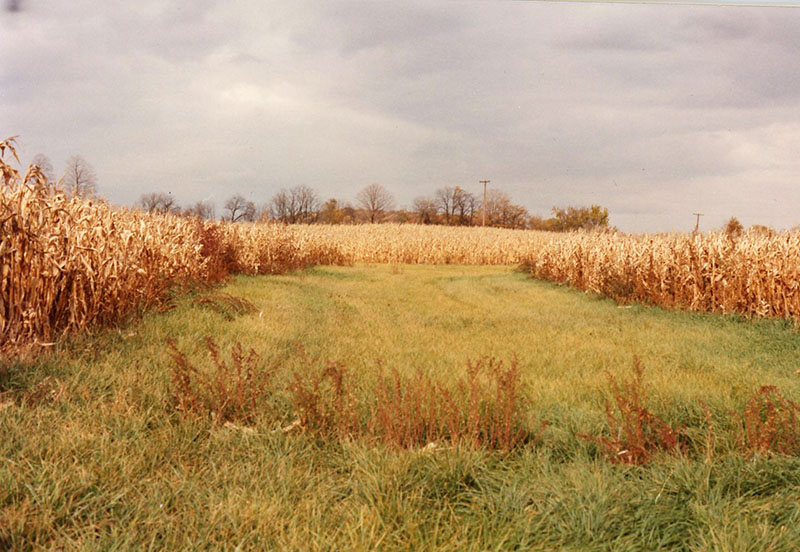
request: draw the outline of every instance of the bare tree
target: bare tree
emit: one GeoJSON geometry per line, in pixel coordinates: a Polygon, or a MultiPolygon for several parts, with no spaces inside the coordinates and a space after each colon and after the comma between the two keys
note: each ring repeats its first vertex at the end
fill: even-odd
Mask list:
{"type": "Polygon", "coordinates": [[[315,221],[318,215],[320,208],[320,201],[316,192],[312,189],[304,185],[300,185],[289,189],[282,189],[272,197],[269,206],[270,214],[272,218],[288,224],[301,223],[310,223],[315,221]]]}
{"type": "Polygon", "coordinates": [[[435,222],[437,211],[437,205],[435,200],[430,198],[416,198],[413,203],[413,210],[417,217],[417,221],[422,224],[431,224],[435,222]]]}
{"type": "Polygon", "coordinates": [[[296,216],[296,208],[292,200],[292,197],[288,190],[282,189],[271,198],[269,206],[270,216],[273,219],[278,220],[284,223],[294,223],[296,216]]]}
{"type": "Polygon", "coordinates": [[[394,204],[394,199],[391,193],[382,186],[378,184],[370,184],[359,192],[356,197],[358,204],[365,209],[369,218],[371,223],[376,222],[376,218],[380,218],[384,212],[393,208],[394,204]]]}
{"type": "Polygon", "coordinates": [[[77,155],[68,159],[63,179],[64,184],[68,197],[74,197],[90,198],[96,195],[97,178],[93,167],[82,157],[77,155]]]}
{"type": "Polygon", "coordinates": [[[446,187],[436,190],[435,196],[435,200],[438,210],[441,212],[445,219],[445,224],[451,224],[453,215],[453,204],[454,188],[450,187],[446,187]]]}
{"type": "Polygon", "coordinates": [[[213,203],[206,201],[199,201],[183,211],[184,216],[197,217],[204,220],[211,220],[215,218],[215,209],[213,203]]]}
{"type": "Polygon", "coordinates": [[[137,203],[137,205],[147,212],[165,214],[170,212],[175,213],[179,211],[179,207],[177,201],[173,198],[171,194],[160,192],[143,194],[137,203]]]}
{"type": "Polygon", "coordinates": [[[445,224],[466,225],[471,225],[478,203],[474,195],[457,186],[455,187],[446,187],[436,190],[435,197],[433,201],[439,212],[443,215],[445,224]]]}
{"type": "Polygon", "coordinates": [[[311,223],[315,221],[318,212],[320,208],[320,201],[318,195],[312,188],[302,185],[293,187],[291,191],[295,198],[295,201],[298,207],[298,218],[297,222],[304,223],[311,223]]]}
{"type": "Polygon", "coordinates": [[[254,202],[246,200],[243,196],[237,194],[228,199],[225,203],[224,208],[228,213],[228,216],[224,218],[232,222],[246,221],[251,222],[255,220],[256,212],[256,208],[254,202]]]}
{"type": "Polygon", "coordinates": [[[459,187],[455,187],[452,196],[452,213],[454,218],[454,222],[459,225],[471,225],[473,220],[476,204],[476,199],[472,194],[459,187]]]}
{"type": "Polygon", "coordinates": [[[51,183],[55,181],[55,173],[53,165],[49,158],[45,155],[41,153],[37,153],[32,159],[31,163],[39,167],[40,171],[47,179],[51,183]]]}

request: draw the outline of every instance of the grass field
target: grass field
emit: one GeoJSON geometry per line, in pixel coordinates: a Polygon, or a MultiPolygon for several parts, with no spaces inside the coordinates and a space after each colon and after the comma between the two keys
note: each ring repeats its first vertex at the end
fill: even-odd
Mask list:
{"type": "Polygon", "coordinates": [[[795,456],[749,456],[737,452],[729,410],[740,410],[759,385],[776,385],[790,398],[800,397],[800,377],[796,374],[800,340],[790,322],[674,312],[644,306],[619,306],[613,301],[530,279],[508,267],[358,265],[354,267],[323,267],[283,276],[239,276],[222,291],[251,300],[258,312],[227,317],[182,296],[174,309],[118,328],[60,342],[46,358],[4,366],[0,402],[0,549],[126,549],[443,550],[548,549],[587,550],[794,550],[800,539],[800,459],[795,456]],[[322,439],[300,431],[279,431],[296,417],[284,397],[269,398],[272,414],[257,415],[251,423],[224,424],[176,411],[171,395],[173,359],[164,341],[170,337],[196,366],[209,366],[202,337],[211,336],[225,353],[237,341],[255,350],[280,380],[309,366],[302,356],[342,362],[357,378],[369,379],[380,366],[410,375],[418,370],[443,381],[461,378],[468,361],[491,355],[508,363],[515,357],[522,372],[522,387],[536,417],[550,421],[539,443],[507,453],[446,445],[406,450],[362,440],[322,439]],[[583,434],[601,435],[607,429],[603,403],[609,397],[607,372],[623,379],[630,373],[634,354],[644,363],[649,408],[668,421],[685,424],[691,441],[701,443],[706,432],[702,400],[714,416],[716,440],[710,458],[661,455],[645,466],[612,465],[583,434]]]}

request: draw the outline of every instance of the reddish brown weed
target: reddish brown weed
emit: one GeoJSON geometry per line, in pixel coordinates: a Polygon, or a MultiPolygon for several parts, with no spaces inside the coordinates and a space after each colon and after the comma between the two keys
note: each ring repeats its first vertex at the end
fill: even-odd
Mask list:
{"type": "Polygon", "coordinates": [[[633,378],[620,384],[612,375],[608,375],[610,387],[617,414],[609,401],[605,402],[606,416],[611,435],[607,437],[584,435],[579,436],[596,443],[612,462],[638,465],[647,463],[656,451],[681,452],[684,448],[681,440],[682,430],[680,426],[671,426],[646,408],[646,393],[643,383],[643,375],[644,369],[638,357],[634,356],[633,378]]]}
{"type": "Polygon", "coordinates": [[[403,448],[424,446],[430,443],[449,443],[464,442],[477,447],[490,449],[509,450],[538,439],[541,428],[531,430],[526,407],[520,393],[520,373],[515,359],[507,370],[500,361],[484,359],[468,364],[466,377],[453,386],[448,386],[418,371],[411,377],[402,376],[396,369],[389,375],[381,373],[373,385],[356,392],[349,374],[342,365],[328,362],[324,369],[306,369],[301,373],[296,371],[289,389],[302,426],[315,432],[332,436],[362,436],[403,448]]]}
{"type": "Polygon", "coordinates": [[[175,405],[179,411],[192,412],[208,415],[216,422],[221,423],[231,421],[252,422],[256,415],[258,402],[267,394],[272,374],[272,369],[258,369],[259,358],[253,349],[245,353],[239,343],[235,344],[231,350],[229,363],[221,358],[219,349],[209,337],[205,341],[214,369],[210,374],[199,370],[178,350],[174,340],[166,339],[174,361],[172,382],[175,405]]]}
{"type": "Polygon", "coordinates": [[[304,353],[300,351],[301,356],[305,359],[306,370],[294,372],[289,387],[293,406],[298,416],[300,426],[311,431],[325,436],[348,437],[357,435],[360,429],[361,421],[356,406],[356,400],[352,389],[353,385],[349,374],[342,364],[329,361],[322,370],[314,369],[313,362],[309,362],[304,353]]]}
{"type": "Polygon", "coordinates": [[[788,399],[774,386],[763,386],[749,399],[742,415],[734,413],[739,422],[739,433],[737,441],[745,452],[751,454],[779,453],[793,455],[800,453],[800,426],[798,418],[800,414],[800,405],[788,399]]]}

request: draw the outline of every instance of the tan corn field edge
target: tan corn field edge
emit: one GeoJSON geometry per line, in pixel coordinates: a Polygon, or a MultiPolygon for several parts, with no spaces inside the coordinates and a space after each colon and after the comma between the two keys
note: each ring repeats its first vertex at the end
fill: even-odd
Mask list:
{"type": "Polygon", "coordinates": [[[252,274],[272,274],[312,264],[383,263],[454,264],[524,264],[533,276],[612,296],[618,300],[646,302],[672,308],[797,319],[800,315],[800,233],[769,235],[750,233],[735,241],[722,234],[695,235],[627,236],[608,233],[554,234],[534,231],[413,225],[293,226],[204,222],[168,215],[153,215],[125,209],[114,209],[102,202],[68,198],[32,168],[23,176],[2,160],[3,149],[13,150],[13,141],[0,143],[0,167],[3,179],[0,197],[0,350],[9,345],[52,341],[63,333],[77,331],[92,325],[112,323],[133,310],[159,302],[169,289],[214,281],[214,264],[222,262],[231,271],[252,274]],[[208,245],[210,234],[218,246],[212,251],[208,245]]]}
{"type": "Polygon", "coordinates": [[[702,235],[625,236],[609,234],[574,234],[550,241],[529,260],[529,270],[535,277],[564,283],[610,296],[620,300],[651,303],[669,308],[797,319],[800,315],[800,232],[769,234],[750,232],[737,239],[721,233],[702,235]]]}
{"type": "Polygon", "coordinates": [[[6,149],[16,158],[12,141],[0,141],[0,323],[0,349],[22,344],[50,342],[63,333],[78,331],[89,326],[114,322],[132,311],[159,302],[173,287],[195,285],[214,281],[212,269],[220,250],[228,249],[225,267],[252,274],[281,272],[319,262],[332,263],[342,262],[337,253],[308,243],[301,251],[292,229],[273,225],[245,226],[198,221],[169,215],[152,215],[125,209],[113,209],[103,202],[66,197],[59,187],[50,183],[32,166],[24,176],[2,160],[6,149]],[[212,234],[218,243],[215,251],[204,253],[204,241],[212,234]]]}

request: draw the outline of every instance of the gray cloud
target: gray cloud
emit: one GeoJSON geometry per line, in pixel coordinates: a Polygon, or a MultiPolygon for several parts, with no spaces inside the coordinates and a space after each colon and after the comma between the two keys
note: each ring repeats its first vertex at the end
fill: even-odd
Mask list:
{"type": "Polygon", "coordinates": [[[0,14],[0,126],[6,134],[20,134],[26,159],[44,151],[58,168],[72,153],[80,153],[96,166],[103,193],[116,203],[133,203],[143,192],[167,190],[186,203],[212,196],[219,203],[237,191],[261,203],[282,187],[306,183],[325,197],[348,199],[369,182],[379,182],[392,189],[401,205],[447,184],[479,189],[478,179],[488,178],[536,213],[546,214],[553,205],[600,203],[609,207],[613,223],[626,230],[691,229],[695,210],[707,213],[702,225],[719,226],[733,214],[746,223],[790,227],[800,222],[794,207],[800,199],[792,184],[800,167],[794,146],[800,138],[800,9],[574,4],[523,2],[310,2],[203,1],[176,5],[154,1],[107,5],[86,0],[41,2],[29,0],[21,12],[0,14]]]}

